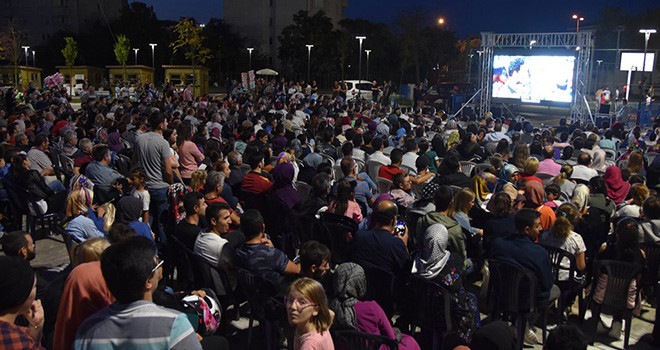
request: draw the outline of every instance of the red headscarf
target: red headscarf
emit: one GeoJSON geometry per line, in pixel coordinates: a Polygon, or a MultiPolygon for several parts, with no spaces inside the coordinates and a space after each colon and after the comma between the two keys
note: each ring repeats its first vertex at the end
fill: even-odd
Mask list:
{"type": "Polygon", "coordinates": [[[623,181],[621,171],[618,167],[614,166],[610,166],[606,169],[605,176],[605,180],[607,192],[607,196],[613,200],[615,204],[619,204],[624,201],[628,193],[631,186],[628,182],[623,181]]]}

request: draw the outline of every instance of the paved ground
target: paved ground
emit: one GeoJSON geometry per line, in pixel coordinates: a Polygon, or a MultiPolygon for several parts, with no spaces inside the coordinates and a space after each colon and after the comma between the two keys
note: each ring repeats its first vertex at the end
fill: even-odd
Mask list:
{"type": "MultiPolygon", "coordinates": [[[[68,264],[68,259],[63,242],[58,235],[53,237],[43,238],[36,240],[37,257],[31,262],[33,266],[41,270],[46,270],[54,276],[68,264]]],[[[632,349],[647,350],[660,349],[660,344],[654,344],[648,339],[653,327],[656,311],[645,304],[640,318],[633,318],[633,323],[630,343],[632,349]]],[[[235,326],[225,335],[228,339],[232,349],[247,349],[247,344],[248,322],[247,318],[242,318],[237,322],[231,322],[235,326]]],[[[594,346],[590,346],[589,349],[601,349],[605,350],[622,349],[624,340],[616,340],[610,339],[605,335],[598,335],[594,346]]],[[[254,344],[253,348],[260,349],[265,347],[264,338],[261,327],[254,327],[252,336],[254,344]]],[[[587,321],[581,326],[586,334],[591,334],[589,326],[591,322],[587,321]]],[[[570,322],[577,324],[577,309],[574,305],[574,311],[570,322]]],[[[611,317],[604,315],[603,319],[608,326],[611,322],[611,317]]],[[[542,344],[532,347],[525,348],[542,350],[542,344]]],[[[424,344],[424,340],[419,339],[423,349],[430,348],[424,344]]],[[[550,329],[555,327],[550,321],[550,329]]],[[[541,337],[540,330],[537,336],[541,337]]],[[[590,317],[589,311],[586,316],[590,317]]],[[[241,311],[244,315],[248,313],[241,311]]]]}

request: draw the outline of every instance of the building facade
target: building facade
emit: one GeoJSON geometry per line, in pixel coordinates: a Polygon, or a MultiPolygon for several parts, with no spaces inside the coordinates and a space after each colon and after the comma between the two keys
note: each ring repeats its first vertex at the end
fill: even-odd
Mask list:
{"type": "Polygon", "coordinates": [[[77,34],[84,30],[92,23],[110,21],[119,16],[123,7],[127,5],[127,0],[1,0],[0,5],[0,28],[4,27],[8,22],[13,22],[26,37],[26,45],[36,46],[48,40],[51,36],[59,31],[65,31],[77,34]]]}
{"type": "Polygon", "coordinates": [[[348,5],[348,0],[223,0],[224,21],[233,26],[239,35],[248,38],[248,45],[255,47],[255,54],[263,54],[269,57],[270,66],[277,65],[277,54],[279,47],[278,37],[286,26],[293,24],[293,15],[302,10],[308,11],[310,16],[322,10],[332,21],[335,25],[344,18],[344,10],[348,5]]]}

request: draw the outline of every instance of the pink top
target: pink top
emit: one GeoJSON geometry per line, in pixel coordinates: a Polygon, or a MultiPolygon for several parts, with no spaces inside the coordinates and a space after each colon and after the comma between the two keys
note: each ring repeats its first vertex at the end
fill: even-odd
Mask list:
{"type": "Polygon", "coordinates": [[[198,169],[198,163],[202,162],[206,157],[200,152],[195,143],[188,141],[184,141],[184,143],[179,147],[178,151],[181,176],[184,178],[191,178],[193,172],[198,169]]]}
{"type": "Polygon", "coordinates": [[[539,168],[536,173],[541,173],[553,175],[553,176],[557,176],[559,173],[561,169],[561,165],[555,162],[554,160],[550,159],[546,159],[540,162],[539,163],[539,168]]]}
{"type": "Polygon", "coordinates": [[[334,344],[329,330],[319,333],[315,330],[311,331],[311,332],[300,335],[296,335],[294,342],[294,350],[334,350],[334,344]]]}
{"type": "MultiPolygon", "coordinates": [[[[354,220],[358,223],[360,223],[361,222],[363,218],[360,206],[359,205],[356,201],[352,200],[348,202],[348,207],[346,211],[343,215],[353,219],[354,220]]],[[[334,213],[336,202],[332,201],[329,206],[327,210],[328,210],[328,212],[334,213]]]]}

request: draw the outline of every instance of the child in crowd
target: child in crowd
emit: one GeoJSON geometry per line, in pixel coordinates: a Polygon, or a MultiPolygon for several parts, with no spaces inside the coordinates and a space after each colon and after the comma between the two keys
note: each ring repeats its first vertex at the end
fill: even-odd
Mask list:
{"type": "Polygon", "coordinates": [[[145,223],[149,222],[150,195],[146,187],[146,175],[143,169],[137,168],[131,172],[131,183],[132,189],[131,196],[138,198],[142,204],[142,210],[141,221],[145,223]]]}
{"type": "Polygon", "coordinates": [[[554,209],[558,208],[562,203],[563,202],[559,200],[561,190],[558,184],[550,184],[549,185],[545,187],[546,197],[547,201],[544,205],[554,209]]]}

